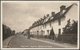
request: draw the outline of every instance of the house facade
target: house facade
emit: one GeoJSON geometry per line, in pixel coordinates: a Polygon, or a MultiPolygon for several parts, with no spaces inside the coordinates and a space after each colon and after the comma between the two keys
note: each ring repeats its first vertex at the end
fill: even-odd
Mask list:
{"type": "Polygon", "coordinates": [[[58,13],[55,13],[55,12],[51,12],[51,16],[48,14],[42,18],[40,18],[41,19],[33,23],[32,26],[30,27],[30,33],[32,35],[35,37],[37,36],[37,37],[46,37],[47,38],[48,37],[48,38],[51,38],[54,39],[57,38],[59,35],[62,35],[64,31],[64,30],[63,30],[65,26],[67,25],[68,22],[70,24],[70,27],[72,25],[73,21],[76,21],[77,22],[78,21],[78,7],[77,4],[74,3],[73,4],[67,7],[65,5],[62,5],[60,6],[60,11],[58,13]],[[69,22],[70,22],[70,23],[69,22]]]}

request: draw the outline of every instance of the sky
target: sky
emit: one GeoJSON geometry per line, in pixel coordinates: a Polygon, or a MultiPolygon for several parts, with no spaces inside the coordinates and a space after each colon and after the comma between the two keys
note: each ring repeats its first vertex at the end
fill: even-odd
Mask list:
{"type": "Polygon", "coordinates": [[[33,22],[38,20],[39,19],[44,17],[44,15],[47,16],[45,15],[50,14],[51,16],[51,12],[55,12],[56,13],[60,11],[60,6],[62,5],[66,5],[66,7],[71,5],[72,3],[76,3],[74,2],[64,2],[66,1],[63,2],[59,1],[61,2],[49,1],[39,1],[41,2],[37,1],[27,1],[23,2],[17,1],[15,2],[3,2],[2,5],[2,20],[3,24],[4,24],[10,27],[11,29],[17,31],[15,32],[19,32],[29,28],[33,23],[33,22]]]}

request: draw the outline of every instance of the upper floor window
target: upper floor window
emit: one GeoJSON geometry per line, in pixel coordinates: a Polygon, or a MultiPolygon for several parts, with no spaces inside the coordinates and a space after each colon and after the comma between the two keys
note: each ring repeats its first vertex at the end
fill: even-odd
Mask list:
{"type": "Polygon", "coordinates": [[[61,30],[60,28],[58,34],[59,32],[59,36],[61,33],[61,30]]]}
{"type": "Polygon", "coordinates": [[[58,19],[58,24],[61,25],[61,19],[58,19]]]}
{"type": "Polygon", "coordinates": [[[50,23],[50,28],[51,26],[51,21],[50,23]]]}

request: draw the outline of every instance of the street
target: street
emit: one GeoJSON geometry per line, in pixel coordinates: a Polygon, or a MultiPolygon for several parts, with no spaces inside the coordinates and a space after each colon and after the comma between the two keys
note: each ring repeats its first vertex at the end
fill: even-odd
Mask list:
{"type": "MultiPolygon", "coordinates": [[[[46,41],[46,40],[39,40],[40,39],[30,38],[30,39],[27,39],[27,37],[25,37],[24,35],[20,35],[20,34],[19,35],[16,35],[9,38],[6,40],[6,43],[9,43],[5,45],[5,44],[3,44],[3,47],[6,46],[7,48],[65,48],[62,46],[61,45],[57,45],[57,43],[55,42],[54,43],[51,43],[52,42],[46,41]],[[7,42],[8,41],[8,42],[7,42]],[[7,45],[7,46],[6,46],[7,45]]],[[[5,43],[5,41],[3,43],[5,43]]]]}

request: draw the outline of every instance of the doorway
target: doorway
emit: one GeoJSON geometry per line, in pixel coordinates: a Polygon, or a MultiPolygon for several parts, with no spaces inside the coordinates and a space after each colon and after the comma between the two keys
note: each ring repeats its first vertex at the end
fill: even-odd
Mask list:
{"type": "Polygon", "coordinates": [[[49,38],[53,40],[54,40],[55,34],[53,28],[50,30],[50,33],[49,38]]]}

